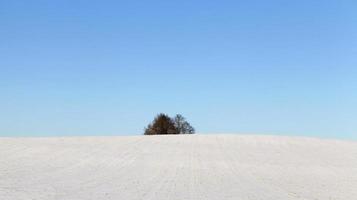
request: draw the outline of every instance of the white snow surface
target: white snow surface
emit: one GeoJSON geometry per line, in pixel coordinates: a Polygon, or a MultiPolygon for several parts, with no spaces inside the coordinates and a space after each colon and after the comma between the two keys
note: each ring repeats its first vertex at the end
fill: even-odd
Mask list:
{"type": "Polygon", "coordinates": [[[293,200],[357,200],[357,142],[350,141],[297,137],[240,135],[198,135],[142,136],[92,137],[18,138],[0,138],[0,200],[105,200],[110,199],[121,200],[140,200],[144,199],[161,200],[293,200]]]}

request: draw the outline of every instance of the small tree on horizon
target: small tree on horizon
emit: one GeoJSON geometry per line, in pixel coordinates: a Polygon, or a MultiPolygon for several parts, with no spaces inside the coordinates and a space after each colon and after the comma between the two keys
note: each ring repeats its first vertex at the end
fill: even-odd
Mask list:
{"type": "Polygon", "coordinates": [[[173,121],[168,115],[161,113],[156,117],[152,123],[153,124],[149,124],[145,131],[144,135],[153,135],[172,134],[178,134],[178,132],[173,121]]]}
{"type": "Polygon", "coordinates": [[[195,133],[195,129],[190,125],[182,115],[178,114],[177,114],[173,120],[174,120],[175,126],[178,132],[178,134],[193,134],[195,133]]]}
{"type": "Polygon", "coordinates": [[[178,114],[173,119],[168,116],[168,115],[162,113],[158,115],[157,115],[153,122],[146,127],[145,130],[144,135],[153,135],[174,134],[191,134],[195,133],[195,129],[188,123],[182,115],[178,114]]]}

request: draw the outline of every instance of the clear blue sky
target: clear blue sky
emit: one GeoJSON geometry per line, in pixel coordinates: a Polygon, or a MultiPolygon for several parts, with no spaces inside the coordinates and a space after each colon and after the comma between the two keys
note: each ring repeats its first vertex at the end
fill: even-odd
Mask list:
{"type": "Polygon", "coordinates": [[[129,135],[142,134],[144,128],[158,112],[172,114],[180,113],[187,117],[200,133],[245,133],[295,135],[357,139],[357,1],[326,1],[320,0],[282,1],[191,1],[83,1],[70,0],[52,1],[12,1],[1,0],[0,5],[0,136],[111,135],[129,135]]]}

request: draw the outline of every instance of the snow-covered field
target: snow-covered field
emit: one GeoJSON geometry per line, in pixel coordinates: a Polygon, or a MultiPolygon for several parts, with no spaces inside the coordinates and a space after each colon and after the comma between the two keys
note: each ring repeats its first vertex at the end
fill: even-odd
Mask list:
{"type": "Polygon", "coordinates": [[[290,200],[294,199],[309,200],[357,200],[357,142],[294,137],[225,135],[173,135],[167,136],[90,137],[26,138],[0,138],[0,200],[7,200],[105,200],[109,199],[122,200],[142,199],[163,200],[223,200],[227,199],[242,200],[290,200]]]}

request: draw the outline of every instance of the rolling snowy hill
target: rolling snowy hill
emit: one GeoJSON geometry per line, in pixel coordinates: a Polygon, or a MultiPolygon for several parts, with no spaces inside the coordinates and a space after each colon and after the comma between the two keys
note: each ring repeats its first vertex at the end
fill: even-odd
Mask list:
{"type": "Polygon", "coordinates": [[[0,138],[0,200],[99,200],[116,199],[131,200],[135,199],[172,200],[238,200],[291,200],[295,199],[324,200],[357,200],[357,142],[295,137],[226,135],[173,135],[167,136],[88,137],[26,138],[0,138]]]}

